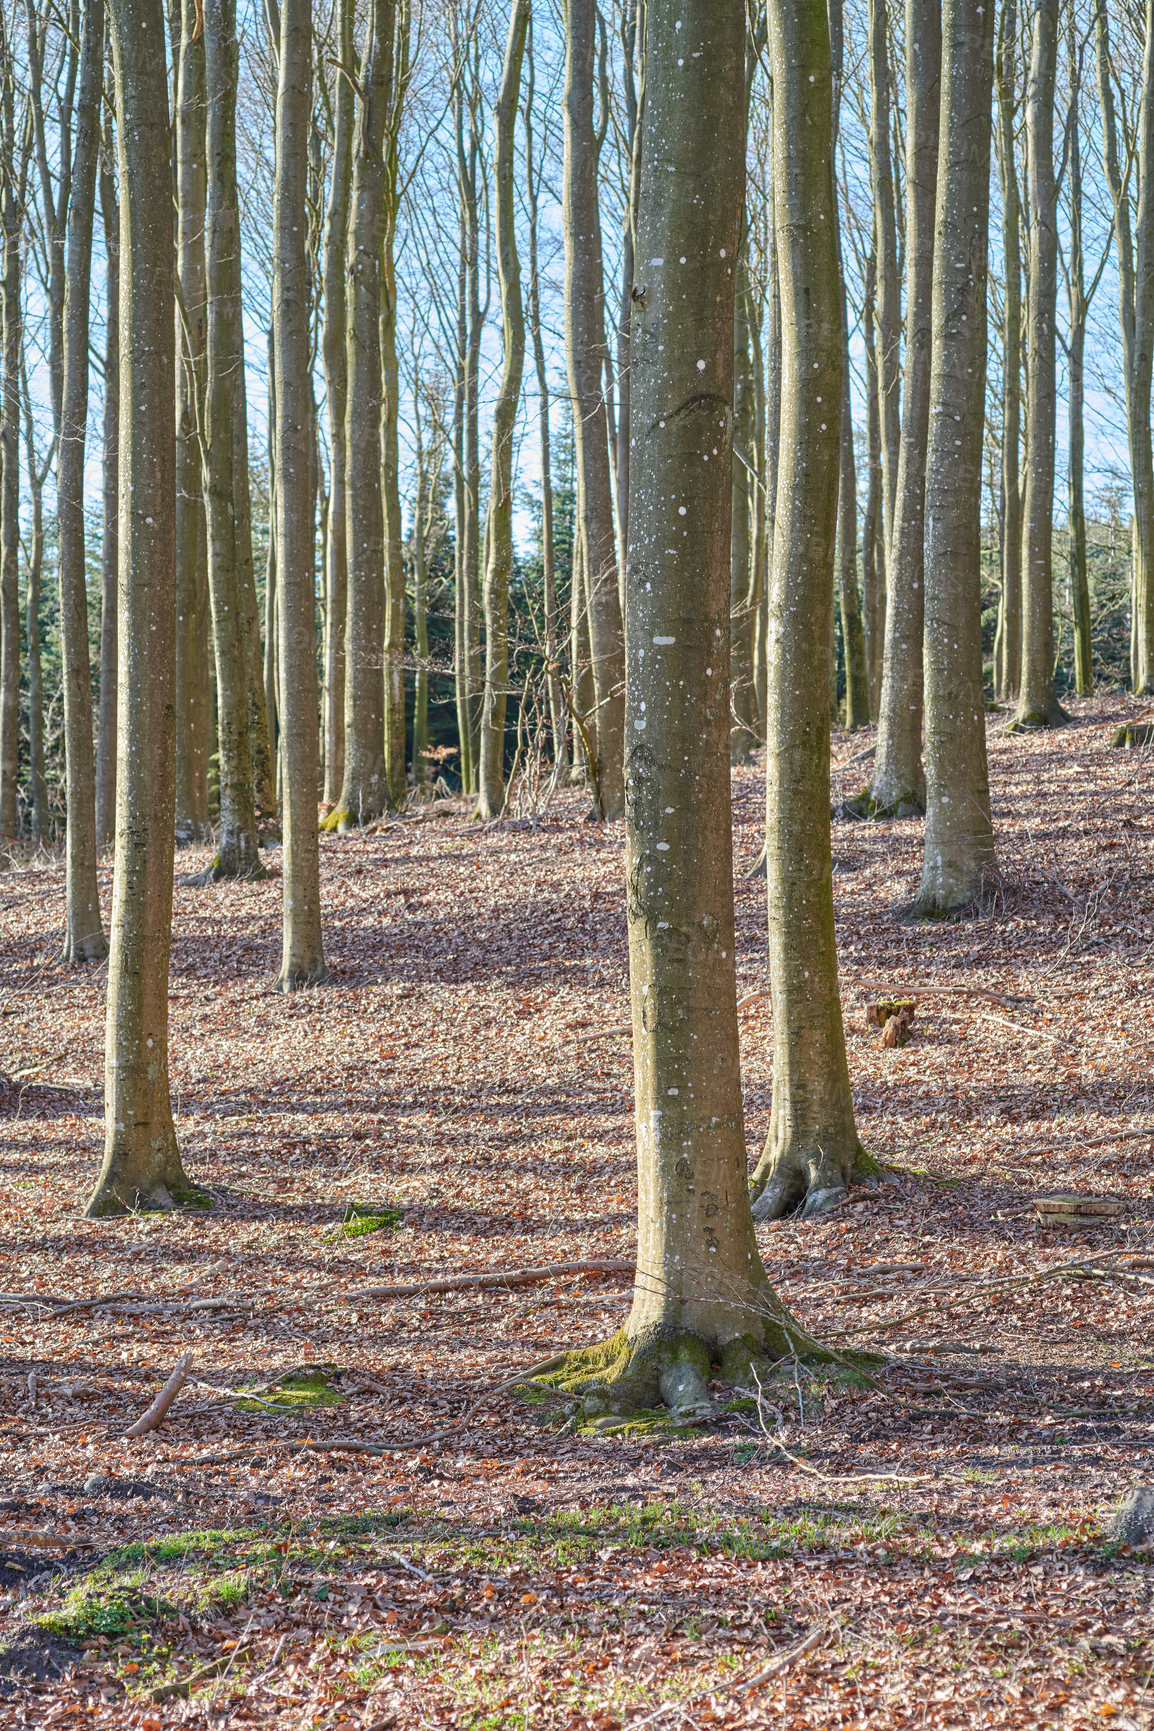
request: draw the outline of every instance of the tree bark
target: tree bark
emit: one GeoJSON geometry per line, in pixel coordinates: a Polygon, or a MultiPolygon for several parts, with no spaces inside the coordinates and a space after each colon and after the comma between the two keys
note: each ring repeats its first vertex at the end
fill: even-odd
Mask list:
{"type": "Polygon", "coordinates": [[[941,138],[937,186],[930,417],[926,489],[926,630],[925,634],[927,810],[923,874],[913,912],[943,918],[980,899],[995,870],[986,750],[981,633],[981,502],[986,362],[990,128],[994,16],[985,0],[946,0],[944,9],[941,138]]]}
{"type": "Polygon", "coordinates": [[[632,443],[628,588],[628,732],[626,860],[639,1183],[638,1272],[626,1330],[607,1346],[570,1357],[567,1380],[585,1392],[585,1413],[611,1417],[663,1401],[684,1418],[707,1408],[711,1373],[731,1382],[749,1378],[751,1361],[791,1351],[790,1320],[768,1283],[757,1250],[748,1202],[736,1007],[730,804],[728,666],[733,415],[733,306],[744,175],[741,94],[745,31],[741,0],[682,0],[676,8],[649,4],[646,23],[647,93],[644,111],[638,242],[647,282],[632,321],[632,443]]]}
{"type": "Polygon", "coordinates": [[[25,359],[22,363],[23,421],[31,519],[27,553],[27,581],[25,615],[28,704],[28,776],[31,834],[35,845],[47,840],[50,832],[45,767],[42,659],[41,650],[41,604],[44,551],[43,502],[44,483],[51,463],[51,450],[41,463],[36,452],[34,422],[25,359]]]}
{"type": "Polygon", "coordinates": [[[241,502],[247,482],[247,467],[238,437],[237,395],[243,390],[242,280],[236,164],[235,112],[238,66],[235,0],[204,0],[205,81],[207,106],[207,338],[203,428],[204,488],[217,698],[217,732],[220,802],[218,849],[208,876],[246,879],[265,875],[258,850],[246,611],[241,572],[245,524],[241,520],[241,502]]]}
{"type": "Polygon", "coordinates": [[[878,717],[884,656],[886,597],[886,567],[883,524],[880,410],[876,339],[876,248],[872,245],[865,264],[862,321],[866,382],[867,489],[862,528],[862,588],[871,720],[878,717]]]}
{"type": "Polygon", "coordinates": [[[107,848],[114,842],[116,786],[116,718],[118,674],[117,611],[119,419],[119,214],[113,163],[115,147],[110,128],[106,124],[100,171],[100,194],[105,247],[106,324],[102,461],[103,507],[101,564],[100,669],[96,771],[96,826],[98,847],[107,848]]]}
{"type": "Polygon", "coordinates": [[[754,560],[755,520],[758,507],[755,445],[757,409],[752,330],[754,303],[746,260],[747,240],[744,231],[739,253],[734,324],[734,456],[732,476],[730,571],[731,757],[734,762],[746,762],[758,743],[758,708],[754,674],[754,642],[757,600],[754,560]]]}
{"type": "Polygon", "coordinates": [[[941,66],[941,0],[907,0],[906,11],[906,210],[907,330],[901,439],[890,532],[887,537],[885,641],[875,762],[866,803],[871,816],[910,815],[923,809],[925,785],[922,761],[925,470],[931,360],[931,311],[934,268],[934,204],[937,168],[941,66]]]}
{"type": "Polygon", "coordinates": [[[1080,698],[1093,693],[1092,635],[1087,560],[1084,460],[1085,349],[1088,312],[1082,229],[1083,185],[1080,130],[1081,66],[1076,18],[1071,10],[1067,19],[1069,101],[1067,128],[1069,187],[1069,238],[1067,271],[1068,327],[1068,451],[1069,581],[1073,627],[1076,691],[1080,698]]]}
{"type": "Polygon", "coordinates": [[[101,1173],[86,1210],[91,1217],[197,1200],[181,1165],[171,1111],[168,1069],[168,983],[173,883],[175,785],[173,697],[175,665],[175,378],[172,177],[163,16],[160,0],[110,0],[121,208],[120,397],[122,407],[119,606],[122,651],[118,700],[118,767],[116,845],[109,967],[105,1076],[105,1151],[101,1173]]]}
{"type": "Polygon", "coordinates": [[[348,307],[346,454],[347,486],[347,588],[344,774],[339,802],[325,820],[325,828],[347,830],[379,817],[387,802],[384,748],[384,521],[381,484],[382,374],[380,331],[381,301],[381,258],[386,192],[385,146],[393,82],[393,51],[398,0],[370,0],[361,65],[360,102],[353,148],[352,203],[347,257],[348,307]]]}
{"type": "Polygon", "coordinates": [[[513,557],[513,440],[523,372],[525,333],[516,233],[514,137],[530,0],[512,0],[501,85],[494,113],[494,188],[498,272],[501,296],[503,368],[494,412],[493,449],[483,594],[486,638],[478,814],[484,821],[500,817],[505,802],[504,747],[509,667],[508,606],[513,557]]]}
{"type": "Polygon", "coordinates": [[[596,700],[596,782],[602,818],[618,819],[624,812],[623,756],[624,656],[609,459],[608,426],[602,384],[605,349],[603,268],[598,193],[599,148],[594,123],[593,90],[596,49],[597,0],[566,0],[566,54],[563,126],[564,140],[563,220],[565,255],[565,335],[585,538],[592,670],[596,700]]]}
{"type": "Polygon", "coordinates": [[[839,471],[843,376],[833,157],[833,99],[829,28],[824,0],[776,0],[772,8],[775,209],[783,330],[782,426],[769,606],[771,655],[767,723],[767,879],[769,960],[774,1022],[774,1080],[771,1122],[766,1146],[753,1178],[754,1216],[774,1219],[801,1203],[811,1216],[841,1201],[862,1153],[855,1127],[843,1032],[834,927],[829,802],[829,678],[837,504],[830,477],[839,471]]]}
{"type": "MultiPolygon", "coordinates": [[[[0,177],[0,212],[2,216],[3,276],[0,286],[0,337],[3,343],[0,412],[0,870],[8,863],[3,853],[16,841],[18,804],[20,668],[19,563],[21,368],[22,343],[23,177],[18,168],[14,100],[15,69],[11,59],[0,73],[0,152],[5,170],[0,177]]],[[[4,18],[0,16],[0,46],[8,55],[4,18]]]]}
{"type": "Polygon", "coordinates": [[[1001,188],[1004,292],[1001,487],[1002,526],[1001,593],[995,647],[995,692],[1001,701],[1017,699],[1020,684],[1022,603],[1022,541],[1020,451],[1022,322],[1021,318],[1020,199],[1016,158],[1017,82],[1017,0],[1003,0],[996,61],[997,151],[1001,188]]]}
{"type": "MultiPolygon", "coordinates": [[[[538,392],[538,417],[542,502],[541,532],[546,667],[555,782],[566,776],[569,765],[568,727],[559,676],[560,649],[554,537],[554,508],[551,457],[550,402],[541,317],[538,259],[538,215],[539,173],[534,160],[532,119],[534,90],[533,28],[530,14],[526,51],[527,91],[524,109],[529,252],[529,317],[538,392]]],[[[621,470],[619,464],[618,497],[622,530],[627,511],[620,511],[621,470]]],[[[620,413],[627,414],[624,382],[620,413]]]]}
{"type": "Polygon", "coordinates": [[[1119,301],[1134,512],[1132,531],[1131,632],[1131,674],[1135,693],[1146,691],[1154,674],[1154,449],[1151,432],[1151,391],[1154,368],[1154,0],[1147,0],[1143,8],[1145,28],[1140,94],[1135,105],[1140,112],[1132,162],[1118,136],[1107,6],[1097,8],[1096,23],[1100,106],[1103,125],[1105,171],[1113,205],[1119,286],[1119,301]]]}
{"type": "Polygon", "coordinates": [[[280,749],[283,822],[283,949],[277,989],[286,992],[324,981],[327,977],[322,943],[317,810],[319,783],[315,610],[313,493],[309,484],[312,438],[310,325],[311,299],[306,230],[312,88],[312,0],[281,0],[273,224],[274,247],[273,304],[276,393],[276,521],[279,593],[280,749]]]}
{"type": "Polygon", "coordinates": [[[1030,231],[1027,282],[1027,372],[1026,481],[1023,502],[1023,617],[1021,681],[1014,726],[1020,728],[1049,727],[1068,719],[1058,702],[1054,685],[1053,562],[1052,556],[1056,418],[1057,193],[1053,152],[1053,134],[1059,0],[1034,0],[1031,59],[1026,120],[1030,231]]]}
{"type": "Polygon", "coordinates": [[[406,797],[406,732],[404,671],[405,649],[405,581],[399,463],[399,427],[400,389],[397,350],[397,291],[395,249],[400,197],[399,170],[399,138],[410,73],[411,0],[397,0],[392,85],[385,139],[385,215],[382,248],[381,288],[382,426],[382,477],[385,589],[384,674],[384,753],[388,804],[395,809],[403,807],[406,797]]]}
{"type": "Polygon", "coordinates": [[[869,149],[874,199],[874,247],[877,264],[876,310],[879,386],[880,443],[882,484],[883,540],[888,558],[893,536],[900,443],[901,329],[901,305],[891,132],[892,124],[892,74],[889,54],[891,35],[888,16],[888,0],[869,0],[868,23],[870,98],[869,149]]]}
{"type": "Polygon", "coordinates": [[[101,102],[104,72],[104,0],[85,0],[76,109],[71,194],[68,207],[66,284],[63,318],[63,372],[57,473],[61,655],[63,679],[67,817],[65,849],[66,894],[64,960],[74,963],[103,960],[109,951],[102,924],[98,887],[91,673],[87,606],[84,488],[89,382],[89,303],[97,170],[101,139],[101,102]]]}
{"type": "Polygon", "coordinates": [[[202,448],[207,326],[205,237],[206,167],[205,54],[201,11],[195,0],[181,0],[175,124],[177,275],[181,301],[178,312],[177,447],[176,830],[180,843],[203,841],[209,833],[208,765],[212,742],[212,655],[202,448]]]}
{"type": "MultiPolygon", "coordinates": [[[[350,79],[338,72],[335,82],[333,155],[324,236],[324,317],[321,342],[328,416],[331,470],[328,530],[326,535],[323,729],[324,733],[324,801],[331,806],[338,802],[343,775],[344,745],[345,638],[347,603],[347,484],[345,430],[347,407],[347,303],[345,263],[351,185],[354,94],[350,79]]],[[[353,67],[355,0],[339,0],[339,55],[344,67],[353,67]]]]}

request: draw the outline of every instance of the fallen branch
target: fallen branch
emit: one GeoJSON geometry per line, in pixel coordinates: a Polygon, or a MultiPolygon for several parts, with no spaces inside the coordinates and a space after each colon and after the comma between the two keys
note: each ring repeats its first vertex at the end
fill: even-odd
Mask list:
{"type": "Polygon", "coordinates": [[[87,1535],[58,1533],[39,1529],[28,1530],[4,1528],[0,1530],[0,1539],[3,1543],[33,1549],[96,1549],[96,1541],[87,1535]]]}
{"type": "Polygon", "coordinates": [[[237,1661],[248,1658],[254,1650],[252,1642],[233,1648],[226,1654],[199,1666],[180,1681],[172,1681],[158,1686],[149,1691],[147,1697],[154,1705],[180,1698],[187,1698],[194,1688],[223,1674],[237,1661]]]}
{"type": "Polygon", "coordinates": [[[906,1484],[915,1484],[929,1481],[942,1475],[934,1473],[906,1476],[889,1473],[870,1473],[846,1476],[832,1475],[825,1473],[788,1449],[766,1426],[763,1411],[763,1404],[781,1418],[780,1410],[765,1400],[760,1380],[755,1367],[750,1366],[757,1388],[756,1401],[760,1428],[766,1440],[783,1454],[794,1466],[825,1483],[838,1486],[860,1483],[888,1482],[906,1484]]]}
{"type": "Polygon", "coordinates": [[[127,1438],[139,1437],[160,1427],[163,1423],[173,1403],[187,1380],[192,1361],[192,1353],[186,1352],[181,1355],[169,1377],[146,1412],[123,1434],[127,1438]]]}
{"type": "Polygon", "coordinates": [[[359,1302],[367,1300],[381,1300],[447,1291],[493,1289],[529,1285],[576,1274],[614,1273],[634,1275],[635,1261],[594,1259],[544,1266],[510,1270],[503,1273],[450,1276],[385,1286],[365,1288],[337,1295],[335,1302],[359,1302]]]}
{"type": "MultiPolygon", "coordinates": [[[[1064,1036],[1060,1036],[1043,1029],[1026,1027],[988,1013],[978,1011],[973,1014],[981,1021],[1001,1026],[1026,1036],[1040,1037],[1058,1045],[1067,1046],[1074,1050],[1074,1043],[1064,1036]]],[[[959,1020],[964,1019],[959,1013],[939,1012],[951,1019],[959,1020]]]]}
{"type": "Polygon", "coordinates": [[[894,997],[920,995],[926,997],[958,993],[972,997],[979,997],[1008,1006],[1032,1002],[1032,997],[995,991],[976,986],[968,985],[924,982],[906,985],[897,991],[890,985],[875,981],[859,981],[856,988],[861,991],[886,993],[894,997]]]}

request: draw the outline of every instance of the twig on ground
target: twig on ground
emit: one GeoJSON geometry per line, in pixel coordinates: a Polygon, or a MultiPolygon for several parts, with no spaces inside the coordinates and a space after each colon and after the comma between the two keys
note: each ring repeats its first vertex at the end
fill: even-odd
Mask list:
{"type": "Polygon", "coordinates": [[[957,993],[971,997],[979,997],[1011,1007],[1033,1001],[1032,997],[1020,994],[1007,993],[972,985],[945,983],[921,982],[904,985],[899,989],[890,984],[869,980],[857,981],[857,989],[863,992],[875,992],[888,993],[895,997],[908,995],[930,997],[957,993]]]}
{"type": "Polygon", "coordinates": [[[1,1528],[0,1533],[0,1543],[33,1549],[96,1549],[96,1540],[85,1534],[69,1534],[40,1529],[23,1529],[1,1528]]]}
{"type": "Polygon", "coordinates": [[[148,1409],[124,1434],[127,1438],[138,1437],[156,1429],[162,1425],[173,1403],[187,1380],[193,1354],[186,1352],[181,1354],[172,1372],[148,1409]]]}
{"type": "Polygon", "coordinates": [[[766,1408],[774,1413],[780,1422],[782,1416],[779,1410],[764,1399],[762,1386],[755,1366],[750,1366],[757,1390],[756,1399],[760,1428],[767,1441],[800,1470],[827,1483],[838,1486],[859,1483],[886,1482],[908,1484],[923,1483],[940,1476],[932,1473],[910,1476],[887,1473],[872,1473],[843,1476],[827,1474],[793,1453],[775,1436],[770,1432],[764,1421],[762,1410],[763,1401],[766,1408]]]}

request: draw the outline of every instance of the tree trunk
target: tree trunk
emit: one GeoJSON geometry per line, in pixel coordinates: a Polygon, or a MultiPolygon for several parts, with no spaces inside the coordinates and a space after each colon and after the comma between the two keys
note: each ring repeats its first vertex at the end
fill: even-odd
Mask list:
{"type": "Polygon", "coordinates": [[[235,145],[235,111],[238,65],[235,0],[204,0],[204,22],[208,181],[207,232],[207,358],[203,425],[204,487],[217,697],[217,732],[220,802],[218,852],[208,872],[211,878],[264,876],[258,849],[249,685],[250,675],[241,567],[243,530],[239,511],[248,469],[238,442],[237,394],[243,390],[242,283],[235,145]]]}
{"type": "Polygon", "coordinates": [[[386,132],[385,216],[382,249],[381,291],[382,423],[382,488],[385,564],[384,705],[384,752],[388,804],[395,809],[403,807],[406,797],[406,734],[404,669],[405,651],[405,582],[399,464],[399,431],[400,389],[396,342],[397,328],[397,282],[394,256],[400,196],[399,171],[399,139],[409,75],[411,0],[398,0],[393,58],[393,81],[386,132]]]}
{"type": "Polygon", "coordinates": [[[354,139],[352,201],[347,261],[348,305],[346,456],[347,480],[347,589],[344,776],[338,804],[325,820],[325,828],[347,830],[380,816],[387,802],[384,749],[384,522],[381,483],[381,261],[386,192],[385,146],[393,82],[393,50],[398,0],[370,0],[361,65],[361,100],[354,139]]]}
{"type": "Polygon", "coordinates": [[[206,191],[205,132],[205,57],[201,9],[194,0],[182,0],[176,100],[176,196],[177,274],[182,300],[178,310],[177,443],[176,829],[179,842],[198,842],[209,834],[208,766],[212,743],[212,654],[202,449],[207,327],[205,235],[206,191]]]}
{"type": "Polygon", "coordinates": [[[50,830],[45,773],[43,694],[41,643],[41,603],[44,550],[43,497],[44,484],[51,461],[51,453],[40,463],[35,446],[34,420],[28,383],[26,362],[22,362],[23,420],[30,503],[30,526],[27,555],[26,628],[26,656],[27,660],[30,823],[33,842],[39,844],[48,839],[50,830]]]}
{"type": "Polygon", "coordinates": [[[105,1075],[105,1152],[101,1172],[86,1212],[92,1217],[198,1200],[181,1165],[171,1111],[168,1069],[168,985],[173,883],[175,780],[173,710],[175,661],[175,380],[172,176],[162,8],[158,0],[110,0],[121,207],[121,454],[119,612],[121,636],[116,844],[109,969],[105,1075]]]}
{"type": "Polygon", "coordinates": [[[1030,228],[1027,306],[1027,375],[1026,482],[1023,503],[1023,616],[1021,681],[1014,727],[1027,728],[1054,726],[1068,719],[1057,701],[1054,680],[1053,585],[1052,553],[1056,418],[1057,191],[1052,153],[1059,0],[1035,0],[1026,123],[1030,228]]]}
{"type": "Polygon", "coordinates": [[[530,0],[513,0],[501,84],[494,114],[495,161],[494,178],[498,272],[501,292],[503,368],[494,412],[493,453],[486,541],[484,601],[486,639],[478,814],[487,821],[500,816],[505,802],[504,745],[509,669],[508,606],[513,557],[513,440],[521,388],[525,342],[520,270],[516,234],[514,138],[530,0]]]}
{"type": "MultiPolygon", "coordinates": [[[[23,214],[17,158],[14,106],[14,78],[9,71],[0,74],[0,156],[4,171],[0,176],[0,209],[3,244],[3,278],[0,292],[0,337],[3,343],[0,412],[0,870],[8,864],[4,852],[16,841],[19,755],[20,656],[19,580],[20,446],[21,399],[23,214]]],[[[7,53],[4,18],[0,16],[0,47],[7,53]]]]}
{"type": "Polygon", "coordinates": [[[995,693],[1001,701],[1017,699],[1020,684],[1022,605],[1022,542],[1020,460],[1021,367],[1021,299],[1020,204],[1016,152],[1017,108],[1017,0],[1003,0],[996,66],[997,126],[996,137],[1002,199],[1003,274],[1004,278],[1002,458],[1001,471],[1002,534],[1001,591],[995,649],[995,693]]]}
{"type": "Polygon", "coordinates": [[[758,508],[758,483],[755,454],[757,405],[752,332],[754,301],[746,260],[747,240],[744,227],[738,263],[734,327],[734,454],[732,480],[730,569],[731,759],[735,762],[746,762],[758,743],[758,709],[754,673],[754,640],[758,597],[754,563],[755,519],[758,508]]]}
{"type": "Polygon", "coordinates": [[[1068,447],[1069,575],[1074,645],[1076,691],[1080,698],[1093,693],[1092,639],[1084,494],[1084,442],[1085,347],[1088,312],[1082,233],[1083,180],[1080,146],[1081,65],[1076,18],[1071,10],[1067,20],[1069,99],[1067,138],[1070,198],[1067,278],[1069,323],[1068,350],[1068,447]]]}
{"type": "Polygon", "coordinates": [[[926,492],[926,630],[925,637],[927,810],[923,874],[914,912],[942,918],[980,899],[996,868],[988,786],[981,639],[981,502],[986,364],[990,125],[994,16],[985,0],[947,0],[944,8],[941,134],[936,210],[937,270],[933,296],[932,365],[926,492]]]}
{"type": "Polygon", "coordinates": [[[888,0],[869,0],[868,24],[870,97],[869,149],[874,199],[874,248],[877,264],[876,309],[879,385],[880,442],[882,480],[883,542],[888,557],[893,537],[900,439],[901,307],[891,135],[892,119],[892,77],[889,54],[891,35],[888,17],[888,0]]]}
{"type": "Polygon", "coordinates": [[[462,133],[458,133],[458,176],[463,212],[465,295],[463,335],[463,517],[457,526],[461,547],[457,600],[460,638],[459,676],[463,681],[468,736],[461,745],[463,791],[476,794],[480,767],[480,724],[483,690],[480,612],[480,494],[479,371],[481,342],[489,302],[488,287],[483,304],[480,295],[480,232],[478,182],[481,157],[479,48],[475,34],[464,50],[463,69],[470,79],[462,100],[467,101],[469,119],[467,147],[462,133]]]}
{"type": "MultiPolygon", "coordinates": [[[[347,305],[345,263],[351,182],[354,93],[350,80],[338,72],[335,83],[333,152],[324,238],[324,318],[321,342],[327,404],[331,468],[328,531],[326,536],[323,730],[324,734],[324,801],[332,807],[338,802],[343,775],[344,740],[345,636],[347,604],[347,488],[345,431],[347,407],[347,305]]],[[[354,0],[339,0],[339,55],[344,66],[351,68],[354,60],[354,0]]]]}
{"type": "Polygon", "coordinates": [[[563,222],[565,253],[565,320],[566,350],[584,523],[593,679],[596,696],[597,785],[601,817],[620,818],[624,810],[623,770],[624,650],[620,609],[606,411],[602,383],[605,348],[603,269],[598,193],[599,148],[594,124],[593,91],[597,27],[597,0],[566,0],[563,222]]]}
{"type": "Polygon", "coordinates": [[[61,658],[63,679],[67,817],[65,853],[66,898],[64,959],[72,963],[103,960],[108,953],[98,893],[92,698],[85,555],[84,483],[89,385],[89,303],[97,169],[101,138],[101,104],[104,70],[104,0],[85,0],[68,223],[60,437],[57,462],[61,658]]]}
{"type": "Polygon", "coordinates": [[[906,210],[907,330],[901,440],[891,528],[887,538],[885,646],[879,705],[877,749],[867,800],[870,816],[909,815],[923,808],[925,785],[922,761],[925,470],[931,360],[932,291],[934,271],[934,201],[937,169],[941,60],[941,0],[906,0],[907,76],[906,210]]]}
{"type": "MultiPolygon", "coordinates": [[[[119,380],[119,214],[113,166],[114,140],[106,125],[100,172],[100,192],[105,245],[106,321],[102,457],[103,509],[101,566],[100,679],[97,738],[96,781],[96,825],[98,846],[108,849],[114,841],[116,786],[116,721],[118,669],[117,616],[119,380]]],[[[178,598],[178,636],[181,629],[178,598]]]]}
{"type": "Polygon", "coordinates": [[[1096,21],[1100,106],[1103,124],[1105,171],[1113,205],[1119,286],[1119,301],[1134,512],[1132,531],[1131,632],[1131,670],[1135,692],[1145,691],[1154,672],[1154,452],[1151,433],[1151,386],[1154,361],[1154,0],[1144,5],[1145,40],[1139,97],[1135,105],[1140,113],[1132,161],[1120,146],[1113,90],[1108,8],[1098,7],[1096,21]]]}
{"type": "Polygon", "coordinates": [[[607,1346],[570,1357],[565,1379],[584,1390],[586,1414],[616,1415],[663,1401],[685,1418],[708,1408],[708,1384],[716,1366],[726,1382],[748,1380],[751,1362],[792,1351],[790,1320],[769,1285],[758,1254],[748,1202],[736,1011],[730,800],[728,671],[729,553],[732,482],[734,272],[740,237],[744,173],[741,107],[745,9],[740,0],[684,0],[676,7],[649,5],[646,26],[647,81],[638,223],[638,254],[646,263],[645,299],[635,307],[631,337],[633,438],[630,505],[626,863],[639,1182],[638,1272],[626,1330],[607,1346]]]}
{"type": "Polygon", "coordinates": [[[306,231],[312,84],[312,0],[281,0],[281,22],[273,222],[274,251],[273,302],[276,392],[276,521],[279,592],[280,749],[283,822],[283,950],[277,988],[286,992],[327,979],[322,943],[317,808],[319,777],[315,612],[313,492],[309,484],[312,423],[310,328],[311,301],[306,231]]]}
{"type": "Polygon", "coordinates": [[[769,1137],[753,1178],[754,1216],[774,1219],[801,1203],[809,1216],[841,1201],[862,1153],[855,1128],[842,1021],[834,927],[830,825],[830,727],[828,689],[838,495],[830,483],[839,465],[843,376],[833,152],[833,96],[829,29],[825,0],[776,0],[771,8],[774,91],[773,169],[783,336],[782,426],[769,606],[771,654],[767,723],[767,881],[769,960],[774,1022],[774,1085],[769,1137]]]}
{"type": "MultiPolygon", "coordinates": [[[[539,174],[534,161],[532,119],[534,87],[534,67],[532,18],[530,14],[527,44],[527,92],[524,114],[526,141],[526,177],[529,224],[529,315],[538,392],[538,416],[542,501],[541,534],[545,624],[545,652],[555,783],[565,776],[569,766],[568,729],[559,676],[560,652],[554,542],[554,509],[551,462],[550,403],[544,344],[542,334],[538,264],[538,210],[539,174]]],[[[624,382],[621,413],[627,413],[624,382]]],[[[620,511],[620,469],[618,495],[621,520],[628,514],[620,511]]]]}
{"type": "Polygon", "coordinates": [[[879,709],[884,653],[886,598],[886,568],[883,528],[881,446],[879,387],[876,344],[876,249],[872,246],[865,265],[862,320],[866,383],[867,447],[867,492],[862,525],[862,589],[871,718],[876,721],[879,709]]]}

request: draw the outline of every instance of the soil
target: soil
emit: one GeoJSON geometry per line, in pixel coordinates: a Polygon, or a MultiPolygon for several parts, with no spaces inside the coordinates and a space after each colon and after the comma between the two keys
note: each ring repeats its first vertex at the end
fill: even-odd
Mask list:
{"type": "MultiPolygon", "coordinates": [[[[1080,701],[1062,731],[1014,734],[990,715],[991,778],[1002,885],[978,918],[931,925],[902,918],[920,878],[921,821],[834,821],[835,886],[848,1046],[860,1135],[889,1180],[824,1218],[757,1228],[769,1275],[809,1330],[886,1355],[872,1386],[820,1392],[803,1377],[782,1429],[752,1405],[683,1430],[609,1436],[574,1431],[563,1404],[527,1402],[509,1382],[564,1348],[608,1338],[628,1314],[628,1276],[579,1273],[527,1286],[373,1298],[373,1286],[633,1255],[636,1205],[628,1034],[592,1037],[629,1020],[620,826],[586,823],[587,797],[564,793],[538,819],[481,829],[455,801],[321,843],[329,987],[284,997],[271,989],[280,954],[279,856],[269,881],[194,886],[209,850],[179,855],[172,968],[172,1088],[186,1170],[213,1195],[213,1210],[91,1222],[80,1217],[100,1163],[104,970],[62,964],[62,865],[52,856],[18,864],[0,880],[0,1650],[0,1725],[434,1727],[1154,1725],[1154,1565],[1107,1534],[1121,1496],[1154,1476],[1154,849],[1154,752],[1108,750],[1118,726],[1145,718],[1136,701],[1080,701]],[[1125,1200],[1126,1212],[1078,1233],[1041,1229],[1030,1198],[1055,1191],[1125,1200]],[[158,1432],[124,1439],[184,1350],[193,1374],[158,1432]],[[865,1011],[880,995],[917,999],[909,1044],[887,1049],[865,1011]],[[352,1203],[383,1225],[349,1234],[342,1223],[352,1203]],[[58,1302],[113,1298],[56,1316],[58,1302]]],[[[758,765],[733,772],[740,992],[765,986],[764,886],[742,875],[759,853],[763,808],[758,765]]],[[[769,1001],[742,1012],[750,1167],[769,1126],[769,1001]]],[[[863,735],[835,737],[834,809],[861,790],[863,735]]]]}

